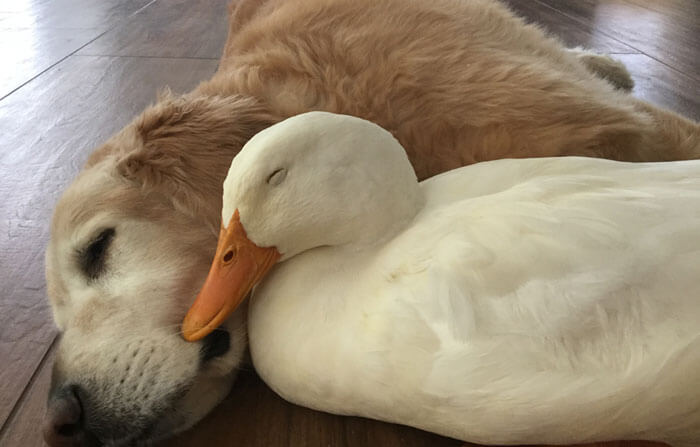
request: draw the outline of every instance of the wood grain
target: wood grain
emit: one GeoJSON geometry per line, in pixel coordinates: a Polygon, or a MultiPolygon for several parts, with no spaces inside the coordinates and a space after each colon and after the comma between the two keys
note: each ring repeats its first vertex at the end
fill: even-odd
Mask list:
{"type": "Polygon", "coordinates": [[[613,57],[625,63],[635,82],[634,95],[654,104],[667,108],[697,121],[700,121],[700,92],[698,87],[699,83],[688,76],[659,62],[644,54],[617,54],[613,57]]]}
{"type": "Polygon", "coordinates": [[[0,2],[0,59],[5,69],[0,70],[0,99],[12,91],[80,48],[148,3],[149,0],[133,0],[129,1],[103,0],[99,2],[76,0],[33,0],[18,2],[0,2]],[[74,14],[75,8],[80,8],[80,14],[74,14]]]}
{"type": "Polygon", "coordinates": [[[43,267],[43,254],[52,207],[60,192],[75,175],[92,149],[120,128],[154,99],[157,89],[169,83],[177,91],[186,91],[214,72],[217,61],[129,58],[89,57],[74,56],[0,102],[0,189],[0,223],[0,282],[3,286],[0,302],[0,385],[0,422],[4,421],[16,402],[54,337],[55,333],[45,298],[43,267]]]}
{"type": "Polygon", "coordinates": [[[49,67],[83,46],[99,34],[99,30],[91,29],[63,29],[59,30],[47,29],[15,28],[6,27],[0,24],[0,42],[14,42],[10,45],[0,45],[0,60],[14,69],[0,71],[0,98],[5,96],[49,67]]]}
{"type": "Polygon", "coordinates": [[[85,55],[118,55],[141,56],[208,58],[220,58],[227,31],[227,8],[228,0],[209,0],[205,3],[189,0],[170,0],[154,2],[134,16],[129,22],[105,34],[81,50],[78,54],[85,55]]]}
{"type": "Polygon", "coordinates": [[[573,1],[551,0],[535,0],[541,3],[546,4],[579,21],[593,27],[603,34],[617,39],[645,54],[682,72],[696,81],[700,81],[700,58],[697,53],[700,46],[700,2],[693,0],[689,1],[673,0],[660,2],[656,0],[581,0],[573,1]]]}
{"type": "MultiPolygon", "coordinates": [[[[78,171],[90,150],[127,122],[149,102],[158,88],[167,84],[183,92],[215,71],[216,61],[196,58],[218,58],[226,33],[225,0],[30,0],[0,3],[0,43],[0,57],[6,69],[0,70],[0,207],[0,371],[0,446],[42,446],[38,425],[43,415],[55,333],[44,297],[43,252],[51,209],[60,191],[78,171]],[[69,55],[99,35],[76,55],[69,55]],[[7,93],[25,83],[22,87],[3,99],[7,93]]],[[[532,21],[542,24],[569,45],[581,45],[603,52],[615,53],[628,66],[637,84],[633,94],[700,120],[699,76],[700,62],[700,1],[688,0],[507,0],[511,7],[532,21]]],[[[360,418],[334,416],[289,404],[276,395],[249,370],[240,376],[228,398],[196,427],[162,446],[238,445],[253,446],[457,446],[466,444],[406,427],[360,418]]],[[[618,442],[604,447],[649,447],[657,444],[618,442]]]]}
{"type": "Polygon", "coordinates": [[[600,33],[593,24],[580,21],[572,18],[551,7],[537,1],[505,0],[506,4],[517,14],[527,19],[528,23],[535,23],[541,25],[545,30],[558,37],[569,47],[582,47],[602,53],[637,53],[638,51],[611,37],[600,33]]]}
{"type": "Polygon", "coordinates": [[[26,0],[24,1],[5,1],[0,4],[0,17],[5,17],[13,14],[20,18],[30,28],[74,29],[80,28],[107,29],[125,19],[154,0],[102,0],[98,2],[93,0],[26,0]]]}
{"type": "Polygon", "coordinates": [[[44,445],[41,432],[47,397],[49,391],[52,366],[55,355],[56,343],[53,343],[40,365],[24,398],[17,406],[6,422],[5,428],[0,434],[0,446],[13,446],[40,447],[44,445]]]}

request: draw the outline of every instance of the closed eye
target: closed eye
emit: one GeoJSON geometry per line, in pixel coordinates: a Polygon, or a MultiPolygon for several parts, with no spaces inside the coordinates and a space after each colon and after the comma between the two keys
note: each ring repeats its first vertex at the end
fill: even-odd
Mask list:
{"type": "Polygon", "coordinates": [[[106,254],[110,244],[115,234],[115,228],[108,228],[101,231],[98,236],[90,241],[87,246],[78,252],[78,261],[80,268],[89,280],[96,280],[105,269],[105,264],[106,254]]]}
{"type": "Polygon", "coordinates": [[[282,183],[286,177],[287,173],[287,169],[283,168],[279,168],[272,172],[267,178],[266,183],[267,183],[273,186],[276,186],[282,183]]]}

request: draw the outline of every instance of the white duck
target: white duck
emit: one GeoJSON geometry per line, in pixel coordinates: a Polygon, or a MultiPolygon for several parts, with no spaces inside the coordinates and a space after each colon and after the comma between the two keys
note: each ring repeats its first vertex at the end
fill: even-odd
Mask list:
{"type": "Polygon", "coordinates": [[[491,444],[564,444],[626,439],[659,440],[683,447],[700,445],[700,161],[636,164],[581,158],[501,160],[461,168],[418,183],[402,147],[388,132],[369,122],[353,117],[314,112],[293,117],[254,136],[233,162],[224,185],[223,224],[219,248],[207,282],[182,325],[187,340],[197,340],[219,325],[257,282],[249,309],[250,348],[256,369],[268,385],[290,402],[333,413],[363,416],[408,425],[471,442],[491,444]]]}

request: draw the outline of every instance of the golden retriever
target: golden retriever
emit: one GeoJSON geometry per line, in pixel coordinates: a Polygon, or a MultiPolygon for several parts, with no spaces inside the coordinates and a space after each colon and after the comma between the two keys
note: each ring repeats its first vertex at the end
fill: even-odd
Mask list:
{"type": "Polygon", "coordinates": [[[189,93],[178,96],[167,93],[93,153],[82,172],[56,206],[46,258],[48,292],[57,325],[63,333],[55,366],[44,437],[52,445],[98,442],[117,445],[165,437],[194,425],[227,394],[246,346],[245,313],[238,312],[219,330],[197,345],[183,342],[178,326],[206,275],[218,232],[222,182],[232,158],[254,133],[291,115],[315,109],[361,116],[389,129],[405,147],[420,179],[473,162],[508,157],[583,155],[633,161],[692,159],[700,153],[700,127],[695,123],[629,96],[630,81],[624,67],[607,58],[567,48],[538,28],[527,24],[493,0],[271,0],[238,2],[232,10],[230,31],[218,72],[189,93]]]}

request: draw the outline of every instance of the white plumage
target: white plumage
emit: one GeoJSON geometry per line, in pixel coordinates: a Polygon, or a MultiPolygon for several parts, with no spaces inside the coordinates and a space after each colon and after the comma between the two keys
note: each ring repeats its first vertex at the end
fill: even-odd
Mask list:
{"type": "Polygon", "coordinates": [[[320,410],[398,422],[467,441],[490,444],[577,443],[605,440],[642,439],[665,441],[677,446],[700,446],[700,161],[636,164],[574,157],[492,161],[458,169],[418,183],[402,148],[388,133],[366,120],[314,111],[282,122],[253,138],[234,161],[225,183],[223,222],[228,222],[236,208],[250,240],[261,246],[277,246],[283,259],[255,290],[249,308],[249,338],[254,365],[267,384],[289,401],[320,410]],[[264,180],[281,168],[287,174],[278,186],[267,185],[264,180]]]}

